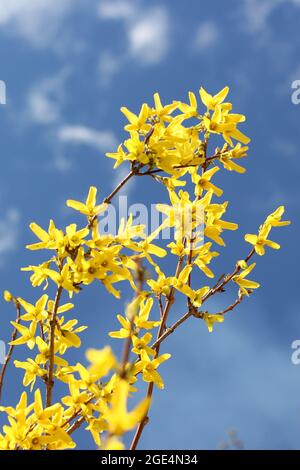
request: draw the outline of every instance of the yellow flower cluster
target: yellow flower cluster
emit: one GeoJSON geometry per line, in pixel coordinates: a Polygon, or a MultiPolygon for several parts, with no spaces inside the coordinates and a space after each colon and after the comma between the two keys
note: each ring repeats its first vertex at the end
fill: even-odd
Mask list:
{"type": "MultiPolygon", "coordinates": [[[[229,91],[229,87],[226,87],[214,96],[210,95],[202,87],[199,92],[203,109],[199,109],[195,93],[189,92],[189,103],[184,103],[177,101],[163,106],[158,92],[154,96],[154,106],[152,107],[144,103],[138,115],[135,114],[125,107],[120,108],[129,123],[124,127],[130,136],[118,149],[116,153],[108,153],[107,156],[116,160],[115,168],[125,161],[131,162],[135,168],[146,166],[148,170],[154,169],[163,171],[171,175],[176,179],[180,178],[192,167],[198,167],[204,163],[206,150],[206,140],[199,137],[202,135],[219,134],[226,140],[222,150],[218,149],[221,162],[226,169],[243,173],[244,169],[232,160],[246,156],[247,147],[241,147],[240,143],[233,146],[233,139],[244,144],[248,144],[249,140],[237,127],[239,123],[245,121],[245,116],[238,114],[231,113],[232,107],[231,103],[223,103],[229,91]],[[185,126],[186,121],[193,120],[192,125],[185,126]],[[228,145],[233,148],[229,149],[228,145]]],[[[208,181],[212,175],[208,175],[203,177],[208,181]]]]}
{"type": "Polygon", "coordinates": [[[24,345],[32,355],[24,361],[14,360],[15,367],[24,371],[23,385],[34,392],[34,401],[24,390],[16,407],[1,406],[0,410],[8,415],[8,421],[0,435],[0,450],[54,450],[74,448],[73,432],[83,425],[91,434],[98,449],[124,449],[122,435],[137,428],[130,449],[136,449],[146,423],[154,387],[164,388],[160,365],[170,358],[170,353],[160,353],[161,344],[188,318],[201,319],[211,333],[215,323],[222,323],[226,314],[259,287],[258,283],[247,278],[254,268],[256,263],[247,264],[255,254],[264,255],[266,247],[278,249],[279,245],[267,238],[272,228],[290,224],[281,220],[285,209],[281,205],[262,224],[257,235],[247,234],[244,239],[253,246],[250,253],[236,263],[234,269],[211,284],[214,274],[211,265],[219,254],[215,247],[224,247],[226,231],[237,230],[238,225],[226,219],[227,201],[220,201],[223,191],[213,180],[222,169],[243,173],[246,169],[235,162],[247,154],[249,140],[237,127],[246,117],[232,112],[232,104],[225,101],[230,90],[226,87],[213,96],[200,87],[199,99],[190,91],[187,103],[178,101],[163,106],[159,94],[154,94],[154,105],[143,104],[137,115],[124,107],[120,109],[128,121],[125,128],[129,136],[110,157],[116,160],[115,168],[124,162],[131,163],[128,175],[103,202],[97,203],[97,188],[90,188],[85,202],[68,200],[66,205],[84,216],[85,220],[82,228],[73,223],[60,230],[51,219],[47,231],[34,222],[29,226],[39,241],[27,246],[29,250],[50,250],[50,255],[39,264],[22,268],[31,273],[30,279],[33,287],[56,288],[55,296],[43,293],[33,304],[5,290],[4,299],[16,306],[17,318],[12,322],[13,330],[10,350],[0,376],[0,397],[6,369],[15,347],[24,345]],[[81,345],[80,333],[88,327],[78,325],[78,318],[66,319],[74,304],[68,300],[97,280],[107,291],[118,299],[122,298],[122,281],[126,281],[132,292],[132,299],[123,313],[116,316],[119,326],[109,333],[110,337],[124,342],[122,357],[118,360],[110,347],[87,350],[88,365],[70,363],[65,356],[68,350],[81,345]],[[163,215],[163,221],[156,230],[146,236],[146,227],[135,224],[132,215],[121,223],[116,234],[101,233],[99,219],[120,189],[134,176],[149,177],[166,188],[169,202],[157,204],[156,210],[163,215]],[[229,283],[238,288],[236,300],[220,312],[212,313],[203,309],[203,304],[215,294],[224,292],[229,283]],[[172,307],[178,296],[186,300],[186,311],[172,322],[172,307]],[[132,407],[130,401],[142,382],[147,382],[147,397],[132,407]],[[166,272],[159,263],[160,258],[169,257],[177,260],[175,272],[166,272]],[[166,231],[170,234],[164,247],[154,240],[166,231]],[[222,147],[214,147],[211,140],[216,133],[222,141],[222,147]],[[207,280],[199,286],[199,270],[207,280]],[[60,383],[59,390],[66,390],[61,396],[55,384],[60,383]]]}

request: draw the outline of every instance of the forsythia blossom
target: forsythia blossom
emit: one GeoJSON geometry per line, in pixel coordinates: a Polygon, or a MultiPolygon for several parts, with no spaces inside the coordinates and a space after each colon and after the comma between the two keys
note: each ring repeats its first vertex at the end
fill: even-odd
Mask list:
{"type": "MultiPolygon", "coordinates": [[[[264,255],[267,247],[279,250],[280,245],[269,238],[272,228],[289,225],[290,221],[281,221],[285,207],[280,206],[266,218],[256,234],[246,234],[245,239],[251,246],[251,252],[237,263],[233,271],[214,280],[216,269],[213,261],[220,255],[230,232],[238,229],[237,223],[227,219],[228,201],[222,200],[222,170],[243,174],[246,169],[237,162],[247,157],[249,138],[240,130],[246,116],[234,112],[232,104],[227,101],[229,90],[228,86],[213,95],[201,87],[198,93],[189,92],[187,102],[175,101],[164,105],[157,92],[152,103],[144,103],[137,112],[121,107],[125,121],[126,139],[108,157],[115,161],[114,167],[129,164],[129,173],[110,195],[101,199],[93,185],[82,200],[68,199],[67,206],[77,212],[78,221],[60,229],[52,219],[46,229],[34,222],[29,225],[35,239],[26,247],[32,251],[41,250],[44,257],[36,264],[21,269],[30,273],[32,287],[48,290],[29,301],[5,291],[4,300],[16,306],[17,318],[11,322],[13,329],[10,350],[0,376],[0,397],[6,368],[13,352],[21,346],[25,352],[25,360],[15,359],[14,364],[23,376],[23,386],[33,392],[33,397],[24,390],[15,406],[1,406],[0,410],[8,419],[0,434],[0,450],[53,450],[76,448],[74,433],[80,426],[90,433],[97,448],[119,450],[124,448],[123,434],[136,430],[130,449],[135,449],[148,418],[154,388],[164,389],[163,368],[168,366],[169,353],[161,351],[165,340],[185,321],[203,321],[209,332],[224,321],[225,315],[261,285],[249,278],[257,263],[247,263],[255,254],[264,255]],[[129,179],[135,177],[150,177],[153,185],[160,184],[167,194],[167,200],[156,205],[157,212],[162,218],[158,227],[148,235],[144,225],[135,223],[132,214],[122,220],[115,235],[102,232],[100,218],[106,213],[113,198],[129,179]],[[87,326],[80,325],[84,315],[77,313],[76,297],[92,285],[122,301],[108,337],[124,342],[120,360],[108,345],[102,349],[90,348],[86,354],[87,363],[72,362],[72,350],[81,346],[87,326]],[[217,314],[203,310],[203,304],[215,294],[224,292],[229,284],[236,290],[237,299],[217,314]],[[138,399],[136,393],[144,381],[147,385],[146,398],[138,399]],[[177,298],[181,299],[184,311],[171,312],[177,298]],[[133,294],[124,309],[124,300],[128,298],[128,287],[133,294]],[[167,241],[164,246],[157,239],[162,233],[167,241]],[[222,146],[214,146],[215,135],[222,146]],[[175,271],[169,269],[175,258],[175,271]]],[[[100,303],[94,306],[99,314],[99,325],[102,315],[109,315],[100,303]]]]}

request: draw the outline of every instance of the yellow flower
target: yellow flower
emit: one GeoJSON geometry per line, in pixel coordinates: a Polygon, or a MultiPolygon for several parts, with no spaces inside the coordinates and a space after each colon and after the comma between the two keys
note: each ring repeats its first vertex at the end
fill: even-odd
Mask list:
{"type": "MultiPolygon", "coordinates": [[[[157,272],[158,276],[157,280],[151,279],[152,280],[147,280],[147,283],[150,287],[155,295],[159,295],[164,294],[162,295],[168,296],[170,291],[170,283],[168,278],[166,278],[165,274],[158,268],[160,267],[156,267],[155,271],[157,272]]],[[[172,248],[173,244],[172,246],[169,248],[172,248]]]]}
{"type": "Polygon", "coordinates": [[[19,338],[9,343],[11,345],[18,345],[27,344],[27,345],[29,349],[33,349],[35,345],[36,339],[35,340],[35,335],[37,323],[32,321],[28,329],[26,326],[21,325],[14,321],[11,321],[11,323],[21,335],[19,338]]]}
{"type": "Polygon", "coordinates": [[[24,309],[27,312],[21,316],[22,320],[29,321],[36,321],[36,322],[45,320],[48,316],[48,314],[46,310],[46,307],[48,299],[48,295],[44,295],[40,297],[40,299],[35,303],[37,304],[33,305],[23,299],[19,297],[17,299],[19,303],[24,309]]]}
{"type": "Polygon", "coordinates": [[[81,345],[81,341],[79,337],[76,333],[79,333],[85,330],[88,326],[82,326],[75,328],[73,327],[77,325],[78,321],[79,320],[75,319],[70,320],[64,324],[64,317],[59,318],[61,319],[57,319],[57,330],[56,334],[59,345],[59,349],[60,354],[64,354],[67,348],[72,347],[79,348],[81,345]]]}
{"type": "MultiPolygon", "coordinates": [[[[43,365],[47,363],[49,359],[50,351],[50,347],[41,337],[37,336],[36,339],[36,344],[38,348],[39,352],[35,358],[35,362],[40,365],[43,365]]],[[[55,364],[62,367],[66,367],[68,364],[68,362],[62,358],[56,355],[60,347],[60,344],[56,341],[54,345],[54,364],[55,364]]]]}
{"type": "Polygon", "coordinates": [[[217,314],[213,314],[203,313],[203,318],[207,326],[209,332],[212,332],[213,330],[214,323],[220,323],[224,322],[224,317],[221,315],[217,314]]]}
{"type": "Polygon", "coordinates": [[[57,229],[53,221],[54,220],[50,220],[49,227],[47,232],[41,228],[38,224],[34,223],[30,223],[30,228],[37,238],[39,238],[40,242],[26,246],[27,249],[31,250],[48,249],[53,249],[51,250],[58,249],[63,243],[63,232],[57,229]]]}
{"type": "Polygon", "coordinates": [[[57,285],[62,287],[70,293],[74,292],[78,292],[79,290],[74,283],[72,278],[72,274],[69,268],[69,264],[65,264],[61,272],[59,272],[49,269],[45,269],[45,272],[57,285]]]}
{"type": "Polygon", "coordinates": [[[144,418],[147,413],[149,405],[149,399],[147,398],[142,401],[130,412],[127,411],[127,402],[130,385],[124,380],[120,379],[117,384],[112,397],[111,405],[105,417],[108,423],[108,431],[111,436],[119,436],[132,429],[144,418]]]}
{"type": "Polygon", "coordinates": [[[176,109],[177,109],[178,105],[176,102],[165,106],[162,105],[159,93],[155,93],[154,96],[154,101],[155,107],[153,108],[153,112],[156,117],[161,121],[164,122],[162,121],[170,122],[173,118],[169,115],[176,109]]]}
{"type": "Polygon", "coordinates": [[[96,375],[98,379],[103,377],[107,375],[111,370],[116,367],[117,362],[115,357],[110,347],[106,347],[100,350],[94,349],[88,349],[86,353],[86,357],[91,364],[89,368],[89,374],[96,375]]]}
{"type": "Polygon", "coordinates": [[[196,97],[194,93],[193,92],[189,92],[189,104],[181,103],[178,104],[180,110],[184,113],[183,116],[179,116],[180,121],[182,119],[180,118],[189,119],[187,118],[197,117],[198,115],[197,106],[198,108],[196,97]]]}
{"type": "Polygon", "coordinates": [[[200,97],[204,105],[210,110],[215,110],[216,106],[222,103],[228,94],[229,90],[229,86],[226,86],[214,96],[210,94],[202,87],[201,87],[199,91],[200,97]]]}
{"type": "Polygon", "coordinates": [[[127,125],[123,128],[128,131],[137,131],[142,130],[146,132],[150,129],[150,125],[146,123],[149,113],[149,109],[148,105],[144,103],[141,108],[139,115],[136,115],[127,108],[125,107],[121,107],[121,112],[125,115],[128,120],[130,124],[127,125]]]}
{"type": "Polygon", "coordinates": [[[228,114],[231,108],[231,104],[222,104],[216,106],[212,115],[205,115],[203,118],[203,123],[207,130],[211,133],[222,134],[223,138],[229,145],[233,146],[232,138],[245,144],[249,143],[250,139],[237,129],[237,123],[245,121],[245,116],[238,114],[228,114]]]}
{"type": "Polygon", "coordinates": [[[152,339],[152,335],[148,332],[141,337],[139,337],[134,335],[132,338],[132,343],[133,345],[132,352],[138,355],[141,355],[144,350],[147,354],[151,356],[151,355],[155,355],[155,351],[151,348],[148,345],[152,339]]]}
{"type": "Polygon", "coordinates": [[[88,421],[88,425],[85,429],[89,431],[90,431],[95,443],[99,448],[101,444],[100,434],[104,431],[107,430],[107,425],[106,421],[102,418],[89,418],[88,421]]]}
{"type": "Polygon", "coordinates": [[[138,162],[143,165],[150,163],[150,158],[147,150],[145,146],[145,142],[142,138],[139,133],[135,131],[130,131],[130,138],[125,141],[124,145],[128,151],[126,155],[126,160],[133,162],[138,162]]]}
{"type": "Polygon", "coordinates": [[[71,200],[67,200],[67,206],[74,209],[87,216],[90,218],[92,218],[98,215],[102,212],[104,212],[108,205],[104,203],[97,205],[96,206],[96,202],[97,188],[92,186],[93,187],[90,187],[88,195],[86,200],[85,203],[79,202],[81,201],[71,200]]]}
{"type": "Polygon", "coordinates": [[[232,281],[236,283],[240,288],[240,293],[243,295],[249,296],[249,289],[250,291],[259,287],[260,287],[260,284],[254,281],[245,278],[253,270],[256,265],[256,263],[252,263],[248,268],[244,269],[241,273],[234,276],[233,275],[232,281]]]}
{"type": "Polygon", "coordinates": [[[209,170],[205,171],[202,175],[197,174],[195,171],[192,171],[192,180],[195,185],[196,185],[195,190],[195,195],[197,196],[201,196],[204,190],[208,191],[210,190],[215,194],[220,197],[223,193],[222,189],[221,189],[216,186],[210,181],[213,176],[216,172],[220,171],[218,167],[214,167],[209,170]]]}
{"type": "Polygon", "coordinates": [[[215,257],[219,255],[219,253],[214,251],[212,253],[210,250],[212,244],[213,243],[209,242],[203,245],[199,248],[197,248],[193,250],[193,254],[197,256],[193,262],[193,263],[198,266],[199,269],[204,272],[205,275],[210,278],[213,278],[214,276],[213,272],[206,265],[210,264],[211,260],[215,257]]]}
{"type": "Polygon", "coordinates": [[[121,143],[118,147],[117,152],[114,152],[106,153],[106,156],[110,158],[115,159],[116,161],[114,165],[114,168],[116,168],[123,163],[123,161],[127,160],[127,155],[123,148],[123,146],[121,143]]]}
{"type": "Polygon", "coordinates": [[[238,143],[233,149],[229,150],[227,150],[227,144],[224,145],[225,150],[222,150],[220,156],[219,161],[223,164],[224,168],[230,171],[235,171],[240,174],[246,172],[245,168],[239,165],[234,161],[232,160],[242,158],[247,156],[247,153],[248,147],[242,147],[240,143],[238,143]]]}
{"type": "Polygon", "coordinates": [[[155,358],[151,360],[146,352],[147,351],[142,351],[141,357],[140,361],[135,364],[134,369],[134,374],[142,373],[143,380],[148,383],[153,382],[159,389],[164,389],[164,383],[160,375],[157,370],[160,365],[171,357],[171,355],[167,353],[155,358]]]}
{"type": "Polygon", "coordinates": [[[43,377],[47,375],[47,371],[43,368],[38,365],[33,359],[29,358],[28,358],[26,362],[16,361],[15,359],[14,364],[16,368],[21,368],[25,370],[25,372],[23,380],[23,386],[27,386],[31,384],[30,390],[32,391],[34,384],[35,386],[36,378],[39,377],[43,377]]]}
{"type": "Polygon", "coordinates": [[[62,403],[71,408],[71,413],[81,411],[84,413],[88,412],[90,406],[89,399],[89,395],[86,391],[82,392],[80,390],[81,381],[76,381],[71,375],[68,385],[71,394],[62,398],[62,403]]]}
{"type": "Polygon", "coordinates": [[[39,286],[44,282],[45,282],[45,286],[44,286],[43,290],[47,289],[48,285],[48,277],[47,270],[48,270],[52,260],[39,264],[41,265],[35,266],[31,265],[27,267],[21,268],[22,271],[33,271],[33,273],[30,277],[30,281],[31,281],[33,287],[35,287],[39,286]]]}
{"type": "Polygon", "coordinates": [[[163,204],[157,204],[156,209],[166,215],[166,217],[159,228],[159,230],[175,227],[175,233],[174,235],[175,241],[191,235],[192,231],[204,224],[204,211],[212,195],[211,191],[207,192],[205,196],[200,200],[191,201],[188,192],[180,190],[178,195],[173,191],[169,190],[169,194],[171,205],[163,204]]]}
{"type": "Polygon", "coordinates": [[[270,231],[271,227],[270,225],[264,225],[260,230],[258,235],[252,234],[246,234],[245,237],[245,241],[253,245],[255,250],[257,254],[261,256],[265,254],[265,246],[269,246],[271,248],[276,249],[280,249],[280,245],[277,243],[267,239],[267,237],[270,231]]]}
{"type": "MultiPolygon", "coordinates": [[[[138,307],[139,309],[133,316],[133,324],[134,330],[145,329],[151,329],[155,327],[160,325],[160,321],[150,321],[148,320],[153,303],[153,298],[148,298],[145,302],[142,298],[138,298],[133,301],[134,307],[138,307]]],[[[117,318],[122,327],[120,330],[110,332],[109,335],[110,337],[122,339],[129,337],[132,333],[131,328],[131,323],[129,319],[125,318],[121,315],[117,315],[117,318]]]]}
{"type": "Polygon", "coordinates": [[[270,225],[273,227],[285,226],[290,225],[291,222],[289,221],[282,221],[281,218],[283,215],[285,211],[285,207],[283,206],[279,206],[273,213],[268,216],[265,222],[266,225],[270,225]]]}
{"type": "Polygon", "coordinates": [[[121,440],[116,437],[109,437],[104,443],[101,447],[102,450],[124,450],[125,448],[125,447],[121,440]]]}
{"type": "Polygon", "coordinates": [[[66,229],[65,244],[71,249],[73,249],[79,246],[85,242],[84,238],[89,234],[89,229],[85,228],[77,231],[77,225],[75,224],[70,224],[70,225],[66,227],[66,229]]]}
{"type": "Polygon", "coordinates": [[[221,217],[226,211],[229,202],[225,202],[222,204],[211,204],[207,207],[206,211],[207,213],[206,222],[204,230],[204,235],[211,239],[216,243],[222,246],[226,246],[223,240],[220,236],[224,229],[227,230],[238,230],[238,225],[234,223],[222,220],[221,217]]]}
{"type": "Polygon", "coordinates": [[[7,290],[5,290],[3,294],[3,297],[6,302],[11,302],[13,299],[13,295],[7,290]]]}
{"type": "Polygon", "coordinates": [[[48,424],[48,420],[61,408],[61,404],[57,403],[44,409],[43,407],[43,403],[41,394],[40,389],[37,389],[34,394],[34,402],[33,406],[34,416],[38,424],[48,424]]]}
{"type": "Polygon", "coordinates": [[[269,234],[272,227],[285,226],[289,225],[291,221],[281,221],[281,218],[285,210],[284,206],[279,206],[273,213],[268,216],[264,224],[260,228],[258,235],[252,234],[245,234],[245,240],[254,246],[256,253],[261,256],[265,254],[265,246],[275,249],[280,249],[280,245],[277,243],[272,241],[267,238],[269,234]]]}

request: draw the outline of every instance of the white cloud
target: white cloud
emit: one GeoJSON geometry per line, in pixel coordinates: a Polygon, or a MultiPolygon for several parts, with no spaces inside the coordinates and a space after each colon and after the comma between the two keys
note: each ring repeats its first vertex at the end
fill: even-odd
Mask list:
{"type": "Polygon", "coordinates": [[[283,1],[281,0],[245,0],[242,5],[243,11],[243,15],[245,19],[245,23],[246,29],[253,33],[263,30],[266,26],[268,18],[276,7],[283,1]]]}
{"type": "Polygon", "coordinates": [[[117,140],[114,134],[110,131],[99,131],[80,125],[62,126],[58,131],[58,137],[60,141],[73,144],[83,144],[94,147],[102,151],[114,150],[117,145],[117,140]]]}
{"type": "Polygon", "coordinates": [[[2,0],[0,3],[0,28],[3,28],[8,34],[21,36],[27,40],[33,45],[38,47],[49,46],[52,42],[56,42],[58,33],[62,33],[62,22],[67,13],[71,10],[71,7],[75,4],[74,0],[61,0],[57,3],[52,0],[12,0],[6,1],[2,0]]]}
{"type": "Polygon", "coordinates": [[[73,168],[74,167],[73,162],[71,159],[66,158],[64,154],[60,151],[58,151],[54,157],[53,161],[51,161],[51,169],[53,168],[59,172],[62,173],[69,173],[73,168]]]}
{"type": "Polygon", "coordinates": [[[63,68],[57,75],[43,80],[32,87],[29,91],[27,98],[26,116],[32,121],[39,124],[53,124],[59,121],[61,116],[61,109],[64,97],[64,88],[66,79],[69,77],[70,71],[68,68],[63,68]]]}
{"type": "Polygon", "coordinates": [[[0,219],[0,267],[3,265],[6,255],[11,252],[15,250],[17,245],[18,231],[18,225],[20,217],[19,212],[15,209],[9,209],[6,213],[3,218],[0,219]]]}
{"type": "Polygon", "coordinates": [[[268,22],[269,18],[273,12],[277,9],[277,7],[283,4],[291,4],[296,6],[300,6],[300,0],[244,0],[241,4],[243,20],[243,24],[246,30],[252,33],[265,32],[268,26],[268,22]]]}
{"type": "Polygon", "coordinates": [[[127,19],[133,17],[136,13],[136,5],[134,1],[129,2],[125,0],[118,0],[116,1],[103,1],[99,4],[98,9],[98,13],[101,18],[106,19],[114,19],[112,20],[121,19],[127,19]]]}
{"type": "Polygon", "coordinates": [[[217,42],[219,38],[219,29],[215,22],[210,21],[206,21],[199,26],[196,32],[194,43],[194,48],[199,51],[206,50],[214,46],[217,42]]]}
{"type": "Polygon", "coordinates": [[[109,84],[113,78],[118,72],[122,66],[123,60],[122,56],[119,57],[110,52],[106,51],[100,55],[98,66],[98,71],[100,83],[101,85],[105,86],[109,84]]]}
{"type": "Polygon", "coordinates": [[[169,16],[166,9],[163,7],[156,7],[149,10],[131,23],[128,28],[129,50],[130,55],[145,64],[149,65],[161,62],[161,61],[167,54],[169,47],[169,16]]]}
{"type": "Polygon", "coordinates": [[[99,4],[98,13],[101,20],[105,21],[110,20],[117,20],[123,22],[126,40],[126,48],[122,57],[117,57],[110,53],[101,57],[100,58],[99,72],[106,76],[106,83],[128,60],[133,59],[139,64],[150,66],[160,63],[166,56],[170,47],[170,38],[171,24],[169,12],[165,6],[147,6],[135,1],[130,2],[125,0],[109,1],[105,0],[99,4]]]}

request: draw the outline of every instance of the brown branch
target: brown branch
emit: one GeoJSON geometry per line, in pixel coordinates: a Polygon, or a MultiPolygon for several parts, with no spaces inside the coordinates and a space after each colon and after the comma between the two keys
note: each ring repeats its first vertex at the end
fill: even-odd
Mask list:
{"type": "Polygon", "coordinates": [[[52,394],[54,382],[53,381],[54,359],[54,348],[55,336],[56,318],[63,287],[59,285],[56,295],[52,314],[50,322],[50,333],[49,356],[49,363],[48,374],[46,382],[46,407],[51,406],[52,400],[52,394]]]}
{"type": "Polygon", "coordinates": [[[113,198],[123,187],[136,173],[138,171],[134,169],[131,169],[131,170],[127,175],[118,185],[103,201],[103,203],[105,203],[109,204],[113,198]]]}
{"type": "Polygon", "coordinates": [[[74,431],[78,429],[85,420],[85,417],[83,416],[81,416],[78,420],[73,423],[67,431],[67,432],[70,436],[74,431]]]}
{"type": "Polygon", "coordinates": [[[126,376],[126,367],[129,360],[130,352],[132,341],[133,330],[134,318],[130,318],[130,330],[129,335],[126,339],[122,355],[120,372],[119,374],[120,378],[124,379],[126,376]]]}
{"type": "Polygon", "coordinates": [[[137,176],[144,176],[149,175],[151,176],[155,174],[163,172],[163,170],[161,169],[156,169],[152,170],[148,170],[143,172],[136,173],[137,176]]]}
{"type": "Polygon", "coordinates": [[[158,346],[172,333],[184,322],[191,316],[193,315],[191,311],[191,310],[188,311],[170,327],[168,327],[164,333],[151,345],[151,348],[155,348],[158,346]]]}
{"type": "MultiPolygon", "coordinates": [[[[157,335],[157,340],[162,335],[165,329],[166,323],[170,309],[174,301],[175,297],[175,289],[173,286],[170,291],[168,299],[163,312],[160,326],[157,335]]],[[[130,450],[135,450],[137,446],[143,431],[146,425],[150,420],[147,414],[141,421],[138,426],[130,447],[130,450]]],[[[184,257],[180,257],[177,264],[175,276],[177,279],[179,275],[182,268],[183,261],[184,257]]],[[[153,393],[154,383],[150,382],[147,389],[147,398],[151,399],[153,393]]],[[[157,357],[159,355],[160,345],[160,341],[155,347],[155,356],[157,357]]]]}
{"type": "MultiPolygon", "coordinates": [[[[1,399],[3,386],[4,378],[7,368],[12,356],[14,348],[14,345],[10,345],[9,349],[1,369],[0,376],[0,402],[1,404],[1,399]]],[[[17,312],[17,316],[15,321],[19,324],[21,315],[21,310],[19,302],[15,299],[14,298],[14,302],[17,312]]],[[[14,327],[11,337],[11,342],[16,340],[17,335],[17,331],[19,331],[15,328],[14,327]]]]}
{"type": "Polygon", "coordinates": [[[162,300],[162,296],[161,293],[158,297],[159,308],[160,316],[160,320],[162,320],[163,316],[164,309],[162,300]]]}
{"type": "MultiPolygon", "coordinates": [[[[192,316],[199,318],[202,318],[203,312],[199,311],[195,308],[191,308],[170,327],[163,332],[169,311],[174,301],[174,296],[175,288],[172,288],[166,305],[163,313],[164,327],[159,329],[156,341],[151,346],[156,352],[158,356],[161,343],[181,325],[192,316]]],[[[242,269],[237,265],[233,272],[226,276],[223,273],[219,278],[216,283],[208,294],[213,291],[210,296],[218,291],[222,292],[224,287],[232,278],[236,274],[242,269]]],[[[145,427],[150,420],[147,414],[139,424],[137,428],[130,447],[130,450],[135,450],[139,442],[145,427]]],[[[69,435],[76,431],[85,420],[82,415],[77,421],[73,423],[67,431],[69,435]]],[[[236,301],[218,314],[224,314],[236,307],[242,300],[237,299],[236,301]]],[[[153,392],[154,385],[153,382],[148,384],[147,397],[151,399],[153,392]]],[[[182,267],[183,258],[180,258],[176,270],[176,277],[178,277],[182,267]]],[[[78,410],[63,426],[66,425],[80,414],[82,410],[78,410]]],[[[252,257],[255,252],[253,248],[245,259],[246,263],[252,257]]],[[[92,396],[89,401],[93,400],[92,396]]],[[[207,300],[208,296],[204,299],[207,300]]]]}
{"type": "MultiPolygon", "coordinates": [[[[212,288],[203,298],[202,303],[203,303],[209,298],[217,292],[222,292],[224,288],[233,277],[240,272],[242,268],[237,264],[235,268],[232,273],[225,276],[226,277],[223,276],[220,278],[224,277],[224,279],[219,283],[212,288]]],[[[255,249],[253,247],[247,256],[244,261],[247,263],[250,259],[255,253],[255,249]]]]}
{"type": "MultiPolygon", "coordinates": [[[[194,308],[189,308],[189,310],[161,335],[151,346],[151,348],[155,348],[159,345],[171,334],[183,323],[192,316],[197,316],[195,317],[201,318],[202,312],[194,308]]],[[[224,273],[221,275],[216,283],[213,287],[203,299],[202,304],[212,295],[213,295],[217,292],[223,292],[224,287],[232,278],[235,275],[242,269],[237,265],[234,271],[230,274],[225,277],[224,273]]],[[[223,315],[234,309],[238,305],[242,302],[244,296],[239,296],[233,303],[223,310],[215,314],[223,315]]],[[[255,252],[253,248],[245,259],[246,263],[252,257],[255,252]]]]}
{"type": "MultiPolygon", "coordinates": [[[[181,317],[170,327],[168,327],[164,333],[151,345],[151,348],[154,348],[161,343],[171,334],[183,323],[192,316],[194,316],[198,318],[203,318],[203,312],[197,310],[193,310],[191,309],[188,311],[181,317]]],[[[218,312],[212,315],[224,315],[230,311],[232,311],[235,307],[241,303],[244,297],[245,296],[239,296],[235,301],[223,310],[218,312]]]]}
{"type": "MultiPolygon", "coordinates": [[[[126,367],[129,360],[130,352],[132,343],[132,339],[134,328],[134,313],[130,319],[130,328],[129,335],[125,342],[123,351],[122,356],[120,372],[119,374],[120,378],[126,378],[126,367]]],[[[137,283],[138,285],[135,297],[138,297],[141,292],[143,288],[144,278],[144,271],[141,262],[139,258],[136,259],[137,269],[137,283]]]]}
{"type": "Polygon", "coordinates": [[[239,296],[235,301],[226,308],[225,309],[221,311],[216,313],[216,315],[224,315],[229,312],[233,310],[235,307],[241,303],[244,297],[245,296],[239,296]]]}
{"type": "Polygon", "coordinates": [[[41,334],[42,340],[45,341],[45,336],[43,326],[43,322],[41,321],[39,321],[40,330],[41,334]]]}
{"type": "MultiPolygon", "coordinates": [[[[148,175],[152,175],[148,172],[144,173],[139,173],[139,171],[144,165],[140,163],[139,165],[135,167],[133,163],[131,166],[131,170],[125,177],[117,186],[108,196],[104,198],[103,203],[110,204],[115,195],[118,193],[131,178],[136,175],[139,176],[148,175]]],[[[95,215],[89,220],[88,227],[90,229],[92,228],[94,223],[97,219],[97,215],[95,215]]]]}

